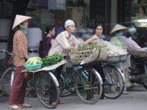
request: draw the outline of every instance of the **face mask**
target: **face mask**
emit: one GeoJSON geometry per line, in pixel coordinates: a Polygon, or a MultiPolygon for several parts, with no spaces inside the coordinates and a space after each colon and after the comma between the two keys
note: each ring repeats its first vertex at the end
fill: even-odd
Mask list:
{"type": "Polygon", "coordinates": [[[123,33],[116,33],[115,35],[118,37],[123,35],[123,33]]]}
{"type": "Polygon", "coordinates": [[[124,37],[123,33],[117,33],[114,35],[120,38],[123,38],[124,37]]]}
{"type": "Polygon", "coordinates": [[[26,36],[28,32],[28,28],[24,27],[23,25],[19,25],[21,31],[22,31],[26,36]]]}

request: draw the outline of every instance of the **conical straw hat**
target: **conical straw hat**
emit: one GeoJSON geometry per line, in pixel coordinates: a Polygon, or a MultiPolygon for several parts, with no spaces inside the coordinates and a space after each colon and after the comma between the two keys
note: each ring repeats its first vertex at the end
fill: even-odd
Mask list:
{"type": "Polygon", "coordinates": [[[12,29],[15,30],[17,26],[27,20],[31,20],[32,18],[32,17],[21,15],[16,15],[12,29]]]}
{"type": "Polygon", "coordinates": [[[120,30],[127,30],[127,27],[123,26],[119,24],[116,24],[113,28],[110,33],[113,33],[120,30]]]}

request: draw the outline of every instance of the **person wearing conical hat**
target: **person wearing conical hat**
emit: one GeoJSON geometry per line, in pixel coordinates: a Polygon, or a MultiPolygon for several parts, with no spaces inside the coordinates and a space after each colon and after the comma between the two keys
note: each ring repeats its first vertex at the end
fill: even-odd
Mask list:
{"type": "MultiPolygon", "coordinates": [[[[122,41],[126,38],[125,34],[128,30],[128,28],[122,25],[118,24],[117,23],[111,31],[111,32],[109,33],[114,35],[110,40],[111,43],[121,47],[126,48],[127,46],[123,43],[126,43],[122,41]]],[[[128,88],[132,87],[132,85],[129,80],[128,67],[129,67],[128,63],[129,65],[130,58],[129,60],[129,56],[126,62],[124,63],[117,63],[116,66],[120,68],[123,72],[125,77],[125,83],[126,81],[125,86],[124,94],[125,93],[127,93],[126,89],[127,91],[127,87],[128,88]],[[128,64],[127,69],[125,65],[126,64],[127,61],[127,66],[128,64]]]]}
{"type": "Polygon", "coordinates": [[[23,107],[31,107],[31,105],[24,103],[24,100],[26,89],[27,80],[23,78],[20,74],[21,72],[24,68],[24,64],[29,58],[27,50],[28,50],[26,35],[27,35],[28,26],[29,22],[32,18],[32,17],[20,15],[16,15],[12,29],[16,31],[14,35],[13,42],[13,44],[14,58],[13,57],[15,68],[16,66],[15,75],[11,89],[9,103],[9,108],[15,110],[20,110],[22,106],[23,107]]]}
{"type": "Polygon", "coordinates": [[[110,40],[110,42],[116,45],[121,46],[121,44],[117,41],[115,40],[118,40],[123,37],[124,37],[124,33],[127,31],[127,27],[124,26],[119,24],[116,24],[111,31],[111,32],[109,33],[114,35],[110,40]]]}

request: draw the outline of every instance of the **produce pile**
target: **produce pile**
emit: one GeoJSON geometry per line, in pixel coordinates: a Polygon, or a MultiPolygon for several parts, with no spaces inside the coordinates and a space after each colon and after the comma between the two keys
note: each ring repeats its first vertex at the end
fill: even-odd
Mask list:
{"type": "Polygon", "coordinates": [[[100,47],[98,45],[94,44],[89,44],[91,45],[79,45],[77,49],[78,50],[70,50],[69,54],[71,61],[73,65],[77,65],[81,63],[84,59],[89,57],[89,56],[95,52],[99,51],[100,47]]]}
{"type": "Polygon", "coordinates": [[[39,69],[43,67],[48,67],[53,65],[56,64],[64,59],[63,56],[62,56],[58,54],[55,54],[51,56],[48,56],[42,59],[43,58],[37,57],[33,57],[28,59],[28,60],[24,65],[25,69],[29,71],[35,70],[39,69]]]}
{"type": "Polygon", "coordinates": [[[46,56],[45,59],[44,57],[42,61],[43,63],[42,67],[46,67],[56,64],[64,59],[62,55],[58,54],[55,54],[51,56],[46,56]]]}
{"type": "Polygon", "coordinates": [[[79,45],[77,49],[77,51],[82,51],[89,50],[93,50],[94,48],[98,50],[101,48],[97,45],[95,44],[90,44],[88,45],[79,45]]]}
{"type": "Polygon", "coordinates": [[[117,56],[124,55],[128,53],[126,49],[124,49],[121,47],[119,47],[109,42],[105,41],[103,42],[107,45],[108,51],[107,52],[107,56],[117,56]]]}
{"type": "Polygon", "coordinates": [[[27,66],[35,65],[41,63],[42,63],[42,59],[39,57],[31,57],[33,58],[29,58],[25,64],[27,66]]]}
{"type": "Polygon", "coordinates": [[[42,67],[42,59],[39,57],[31,57],[33,58],[29,58],[29,59],[24,65],[24,66],[27,71],[31,71],[39,69],[42,67]]]}
{"type": "Polygon", "coordinates": [[[120,48],[109,48],[108,53],[107,51],[107,56],[116,56],[123,55],[127,54],[127,53],[126,49],[120,48]]]}

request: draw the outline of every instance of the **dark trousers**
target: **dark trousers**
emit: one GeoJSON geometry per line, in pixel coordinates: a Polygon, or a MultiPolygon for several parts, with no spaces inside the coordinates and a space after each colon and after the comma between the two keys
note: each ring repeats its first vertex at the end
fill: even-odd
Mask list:
{"type": "MultiPolygon", "coordinates": [[[[57,98],[57,95],[56,88],[53,82],[51,80],[50,84],[51,82],[51,86],[50,90],[51,88],[50,99],[49,104],[53,103],[51,102],[56,102],[57,98]]],[[[54,74],[58,81],[59,81],[60,77],[60,75],[62,72],[63,65],[59,67],[55,69],[55,70],[54,74]]]]}
{"type": "Polygon", "coordinates": [[[14,105],[23,104],[24,102],[24,101],[26,90],[27,79],[26,81],[20,74],[23,69],[24,71],[24,67],[22,66],[18,66],[20,67],[16,67],[15,74],[11,90],[10,94],[9,105],[14,105]]]}
{"type": "MultiPolygon", "coordinates": [[[[103,70],[102,65],[100,62],[99,64],[95,64],[90,66],[95,69],[101,76],[103,81],[103,83],[105,82],[105,75],[103,70]]],[[[102,98],[104,97],[104,84],[103,84],[103,85],[102,98]]]]}

